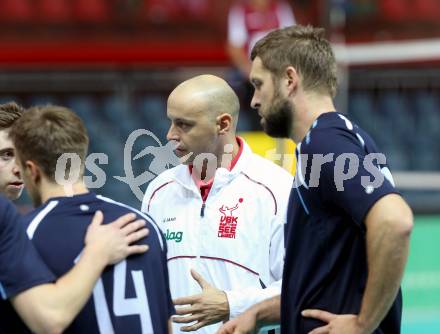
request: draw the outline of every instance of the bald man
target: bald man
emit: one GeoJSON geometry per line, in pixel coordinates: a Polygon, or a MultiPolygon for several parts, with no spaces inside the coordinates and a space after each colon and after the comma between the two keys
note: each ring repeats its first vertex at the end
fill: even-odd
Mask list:
{"type": "Polygon", "coordinates": [[[293,180],[292,176],[279,166],[254,154],[244,140],[235,135],[240,105],[236,94],[223,79],[210,75],[202,75],[183,82],[173,90],[168,99],[167,116],[172,122],[166,138],[175,142],[175,152],[182,159],[182,164],[166,171],[150,183],[143,201],[142,210],[154,217],[161,227],[167,241],[171,293],[179,316],[174,318],[173,333],[192,331],[199,333],[214,333],[220,326],[221,322],[237,316],[253,304],[280,293],[284,253],[283,226],[286,219],[287,202],[293,180]]]}

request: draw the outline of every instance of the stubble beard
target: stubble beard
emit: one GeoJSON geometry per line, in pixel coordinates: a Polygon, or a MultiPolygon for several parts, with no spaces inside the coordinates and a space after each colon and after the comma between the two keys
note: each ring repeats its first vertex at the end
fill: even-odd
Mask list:
{"type": "Polygon", "coordinates": [[[294,107],[291,101],[285,98],[280,97],[279,91],[277,90],[271,104],[268,109],[267,115],[264,119],[264,131],[270,136],[276,138],[290,138],[292,133],[292,128],[294,107]]]}

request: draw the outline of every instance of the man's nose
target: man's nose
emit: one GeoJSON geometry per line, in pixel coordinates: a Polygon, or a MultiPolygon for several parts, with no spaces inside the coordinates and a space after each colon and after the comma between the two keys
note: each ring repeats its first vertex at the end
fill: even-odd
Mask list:
{"type": "Polygon", "coordinates": [[[261,105],[261,104],[258,98],[257,98],[255,93],[254,92],[251,102],[251,108],[255,109],[259,109],[261,105]]]}
{"type": "Polygon", "coordinates": [[[168,141],[174,140],[177,141],[179,140],[178,132],[176,131],[174,126],[172,125],[171,125],[167,133],[167,135],[166,137],[168,141]]]}

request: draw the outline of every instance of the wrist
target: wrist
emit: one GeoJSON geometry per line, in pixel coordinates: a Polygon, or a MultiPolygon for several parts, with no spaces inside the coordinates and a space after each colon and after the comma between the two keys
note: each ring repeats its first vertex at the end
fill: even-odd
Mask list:
{"type": "Polygon", "coordinates": [[[106,253],[102,251],[102,248],[96,245],[92,244],[93,245],[86,245],[84,249],[83,250],[81,257],[84,261],[90,263],[90,265],[100,270],[104,269],[108,264],[110,262],[110,258],[109,257],[106,253]]]}
{"type": "Polygon", "coordinates": [[[245,312],[248,313],[250,317],[254,319],[253,321],[255,322],[255,333],[257,333],[259,329],[265,325],[263,310],[259,305],[254,305],[256,306],[252,307],[245,312]]]}
{"type": "Polygon", "coordinates": [[[223,321],[228,321],[230,318],[230,309],[228,297],[227,293],[225,291],[221,291],[224,297],[224,302],[221,304],[222,306],[224,317],[223,321]]]}
{"type": "Polygon", "coordinates": [[[259,323],[263,322],[264,320],[264,316],[263,311],[264,311],[262,307],[260,307],[260,304],[256,304],[248,310],[251,316],[252,315],[254,317],[256,322],[259,323]]]}
{"type": "Polygon", "coordinates": [[[362,334],[369,334],[373,332],[377,326],[376,326],[360,315],[359,314],[356,318],[357,322],[357,327],[359,328],[359,332],[362,334]]]}

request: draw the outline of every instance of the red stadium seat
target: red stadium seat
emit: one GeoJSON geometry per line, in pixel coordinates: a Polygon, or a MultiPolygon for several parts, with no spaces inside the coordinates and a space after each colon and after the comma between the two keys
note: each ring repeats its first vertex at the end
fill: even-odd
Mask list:
{"type": "Polygon", "coordinates": [[[21,22],[28,21],[32,20],[33,16],[33,12],[32,3],[28,0],[0,0],[0,19],[5,22],[21,22]]]}
{"type": "Polygon", "coordinates": [[[98,23],[106,21],[109,19],[111,12],[109,1],[103,0],[74,0],[73,3],[75,16],[77,20],[83,22],[98,23]]]}
{"type": "Polygon", "coordinates": [[[205,19],[209,21],[210,19],[209,15],[210,11],[210,8],[213,6],[208,1],[202,0],[180,0],[179,2],[182,12],[186,14],[184,15],[192,18],[201,20],[205,19]]]}
{"type": "Polygon", "coordinates": [[[411,12],[410,5],[409,1],[403,0],[382,0],[378,2],[380,6],[380,11],[382,15],[386,20],[393,21],[401,21],[405,20],[410,17],[411,12]]]}
{"type": "Polygon", "coordinates": [[[183,14],[176,0],[144,0],[144,8],[143,12],[141,16],[154,23],[159,23],[172,22],[180,19],[183,14]]]}
{"type": "Polygon", "coordinates": [[[438,0],[416,0],[413,5],[414,7],[413,14],[417,19],[421,21],[430,20],[437,22],[440,20],[440,1],[438,0]]]}
{"type": "Polygon", "coordinates": [[[71,17],[71,1],[67,0],[39,0],[37,5],[38,13],[39,18],[44,22],[51,23],[60,23],[68,21],[71,17]]]}

